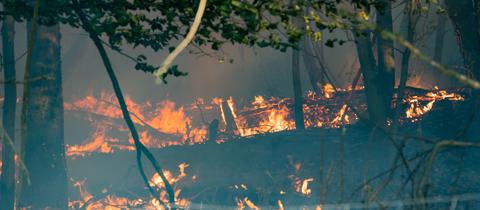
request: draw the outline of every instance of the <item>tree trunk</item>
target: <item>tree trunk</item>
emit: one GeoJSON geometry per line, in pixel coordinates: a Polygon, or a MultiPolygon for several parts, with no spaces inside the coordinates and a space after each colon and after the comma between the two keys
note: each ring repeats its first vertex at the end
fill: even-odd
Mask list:
{"type": "MultiPolygon", "coordinates": [[[[6,16],[3,22],[2,33],[4,76],[5,83],[4,88],[3,119],[2,120],[5,131],[5,135],[8,135],[13,143],[15,138],[15,123],[16,101],[17,97],[15,80],[16,80],[15,60],[14,53],[14,46],[15,22],[12,16],[6,16]]],[[[14,152],[13,145],[9,144],[4,135],[2,138],[3,143],[2,148],[2,170],[0,185],[0,209],[14,209],[15,193],[15,171],[14,152]]]]}
{"type": "Polygon", "coordinates": [[[445,3],[447,10],[449,16],[455,28],[456,35],[458,44],[460,48],[464,61],[465,67],[471,71],[477,80],[480,79],[480,36],[478,32],[478,26],[479,26],[476,13],[475,12],[474,4],[470,1],[466,1],[446,0],[445,3]]]}
{"type": "MultiPolygon", "coordinates": [[[[384,39],[379,33],[376,36],[377,47],[378,65],[377,64],[378,70],[377,80],[380,92],[379,93],[380,96],[387,116],[390,114],[391,104],[395,83],[395,67],[394,50],[393,52],[394,45],[393,41],[389,39],[384,39]]],[[[388,31],[393,32],[392,13],[392,1],[388,0],[382,0],[381,2],[384,6],[383,11],[377,11],[377,25],[381,28],[388,31]]]]}
{"type": "MultiPolygon", "coordinates": [[[[404,97],[404,93],[407,83],[408,79],[409,67],[411,52],[409,48],[404,48],[401,63],[401,69],[399,86],[397,92],[397,100],[394,119],[396,124],[398,119],[400,115],[402,102],[404,97]]],[[[408,42],[413,44],[414,42],[415,29],[418,21],[418,14],[416,13],[416,9],[417,5],[416,0],[409,0],[406,7],[406,12],[405,16],[407,32],[406,30],[406,39],[408,42]]]]}
{"type": "MultiPolygon", "coordinates": [[[[51,26],[46,26],[38,25],[34,34],[29,32],[29,40],[34,40],[31,52],[31,61],[25,77],[27,84],[25,87],[24,94],[25,109],[22,114],[23,148],[23,156],[25,163],[30,175],[31,184],[23,183],[20,194],[19,205],[20,208],[34,209],[68,209],[68,197],[65,154],[64,135],[64,128],[61,66],[60,49],[60,28],[58,24],[51,26]]],[[[30,21],[27,25],[27,31],[31,32],[34,24],[30,21]]]]}
{"type": "Polygon", "coordinates": [[[360,69],[362,73],[364,81],[365,91],[366,96],[367,100],[367,109],[370,121],[376,126],[381,126],[385,125],[387,116],[386,115],[387,111],[385,110],[385,106],[383,100],[383,95],[381,94],[381,90],[377,80],[377,70],[374,56],[372,48],[372,44],[370,40],[370,33],[365,34],[356,34],[355,36],[357,51],[358,56],[360,64],[360,69]]]}
{"type": "Polygon", "coordinates": [[[441,14],[440,14],[438,18],[437,25],[435,41],[434,54],[434,55],[433,59],[438,62],[442,64],[443,54],[444,43],[444,39],[446,32],[446,28],[445,30],[446,22],[448,21],[445,15],[441,14]]]}
{"type": "Polygon", "coordinates": [[[304,121],[303,104],[303,98],[302,93],[301,82],[300,77],[299,50],[295,49],[293,49],[292,56],[292,77],[293,81],[294,103],[294,116],[296,129],[302,130],[305,129],[304,121]]]}

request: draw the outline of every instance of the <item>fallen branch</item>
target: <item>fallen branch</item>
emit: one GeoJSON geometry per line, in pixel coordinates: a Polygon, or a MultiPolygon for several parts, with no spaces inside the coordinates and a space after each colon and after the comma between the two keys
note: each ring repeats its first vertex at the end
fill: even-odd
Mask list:
{"type": "Polygon", "coordinates": [[[426,167],[420,179],[416,194],[420,200],[424,199],[426,193],[430,175],[433,167],[434,162],[438,153],[443,149],[449,147],[454,147],[463,148],[465,147],[480,148],[480,143],[471,142],[448,140],[444,140],[435,144],[430,155],[429,156],[427,160],[426,167]]]}

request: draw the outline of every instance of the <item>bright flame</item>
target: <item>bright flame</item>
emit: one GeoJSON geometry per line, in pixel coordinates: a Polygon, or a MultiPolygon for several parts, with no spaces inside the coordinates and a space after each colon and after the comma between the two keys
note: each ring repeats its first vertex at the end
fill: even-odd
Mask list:
{"type": "Polygon", "coordinates": [[[323,89],[323,94],[325,98],[329,99],[332,98],[335,92],[335,89],[332,84],[328,83],[324,85],[322,91],[323,89]]]}
{"type": "Polygon", "coordinates": [[[260,210],[260,208],[255,205],[252,201],[247,198],[249,197],[245,197],[242,199],[237,199],[237,209],[239,210],[243,210],[245,207],[249,207],[247,208],[255,210],[260,210]]]}
{"type": "MultiPolygon", "coordinates": [[[[70,209],[79,209],[96,210],[101,209],[110,210],[133,209],[161,210],[165,209],[159,201],[160,199],[164,204],[170,205],[167,196],[163,183],[158,175],[159,174],[154,174],[149,181],[151,185],[161,190],[159,199],[155,198],[148,200],[146,200],[139,198],[132,199],[124,197],[120,197],[115,195],[108,195],[101,199],[95,200],[92,203],[93,195],[86,190],[85,181],[86,180],[74,182],[74,186],[78,188],[80,192],[81,200],[71,201],[69,203],[70,209]]],[[[179,166],[179,174],[175,176],[169,171],[164,172],[167,178],[172,185],[178,182],[186,176],[185,169],[189,165],[185,163],[181,163],[179,166]]],[[[185,209],[190,205],[190,201],[183,198],[179,199],[181,189],[175,189],[175,199],[176,197],[175,205],[181,209],[185,209]]]]}
{"type": "Polygon", "coordinates": [[[423,96],[412,96],[406,97],[405,101],[410,104],[405,113],[407,118],[415,118],[411,121],[414,121],[428,112],[433,108],[435,102],[444,100],[455,101],[464,100],[464,97],[456,93],[449,93],[445,90],[440,90],[436,86],[433,91],[427,93],[423,96]],[[422,102],[427,103],[426,105],[422,105],[422,102]]]}
{"type": "Polygon", "coordinates": [[[284,206],[281,200],[277,200],[278,210],[284,210],[284,206]]]}
{"type": "MultiPolygon", "coordinates": [[[[174,102],[167,100],[154,104],[148,101],[142,104],[134,102],[130,97],[126,97],[126,102],[134,122],[139,132],[142,141],[148,148],[159,148],[172,145],[184,144],[199,143],[204,141],[207,133],[205,125],[193,127],[192,119],[188,116],[183,106],[177,107],[174,102]]],[[[113,95],[102,92],[99,99],[92,96],[86,96],[86,97],[64,105],[65,109],[69,111],[86,113],[91,124],[96,129],[90,139],[82,145],[72,145],[67,148],[67,155],[84,155],[92,152],[109,153],[113,152],[117,149],[122,150],[133,150],[133,139],[130,137],[129,143],[123,142],[117,138],[111,137],[107,134],[113,131],[128,132],[124,125],[122,113],[113,95]]]]}
{"type": "MultiPolygon", "coordinates": [[[[308,184],[309,182],[313,182],[313,178],[307,178],[309,179],[304,179],[302,182],[302,184],[300,188],[300,192],[304,195],[308,195],[312,194],[312,191],[309,187],[308,189],[308,184]]],[[[297,191],[298,193],[298,189],[297,187],[297,191]]]]}

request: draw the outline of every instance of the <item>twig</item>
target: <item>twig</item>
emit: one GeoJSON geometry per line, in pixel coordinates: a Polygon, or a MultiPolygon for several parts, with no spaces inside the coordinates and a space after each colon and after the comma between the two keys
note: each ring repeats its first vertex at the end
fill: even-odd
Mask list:
{"type": "Polygon", "coordinates": [[[461,141],[456,141],[444,140],[435,144],[429,157],[427,160],[426,167],[423,172],[423,174],[419,182],[419,186],[418,186],[416,194],[420,199],[424,199],[424,197],[426,194],[426,189],[428,184],[431,171],[433,167],[434,162],[438,153],[443,149],[447,147],[471,147],[480,148],[480,143],[469,142],[461,141]]]}

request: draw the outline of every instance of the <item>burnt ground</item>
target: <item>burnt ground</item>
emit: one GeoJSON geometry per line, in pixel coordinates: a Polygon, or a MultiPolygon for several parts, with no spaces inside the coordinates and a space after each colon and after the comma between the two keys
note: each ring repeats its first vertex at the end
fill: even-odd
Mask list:
{"type": "MultiPolygon", "coordinates": [[[[420,139],[408,138],[404,151],[410,169],[417,173],[409,173],[401,162],[398,163],[396,173],[389,178],[389,174],[396,156],[396,150],[391,139],[382,134],[372,132],[360,122],[356,124],[337,129],[310,129],[303,131],[291,131],[260,135],[247,138],[236,138],[220,144],[208,143],[194,145],[176,146],[152,150],[163,167],[177,174],[179,163],[186,163],[190,165],[185,171],[188,175],[175,186],[182,189],[180,196],[188,199],[195,203],[235,206],[235,199],[247,197],[258,205],[275,206],[280,198],[285,206],[310,205],[321,203],[335,203],[362,202],[384,184],[387,179],[391,180],[378,195],[378,200],[397,200],[410,199],[412,194],[412,184],[406,181],[413,177],[417,184],[420,175],[424,166],[417,163],[424,163],[432,144],[420,139]],[[295,191],[294,180],[302,180],[313,177],[314,182],[308,183],[312,194],[305,196],[295,191]],[[241,188],[241,184],[245,185],[246,189],[241,188]]],[[[68,159],[69,175],[75,180],[86,180],[88,191],[99,197],[111,194],[134,198],[148,195],[138,174],[135,162],[135,153],[130,151],[119,151],[112,154],[94,154],[81,158],[68,159]]],[[[443,150],[436,159],[430,178],[429,192],[428,196],[447,196],[480,193],[480,178],[479,149],[471,148],[454,148],[443,150]]],[[[469,102],[442,101],[437,103],[435,109],[428,113],[419,121],[402,125],[399,133],[403,136],[421,136],[434,141],[445,139],[452,139],[463,130],[469,119],[466,110],[471,110],[469,102]]],[[[465,201],[461,205],[473,207],[479,203],[474,201],[465,201]]],[[[78,189],[71,188],[72,198],[78,197],[78,189]]]]}

